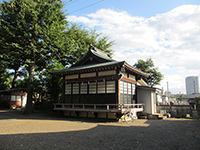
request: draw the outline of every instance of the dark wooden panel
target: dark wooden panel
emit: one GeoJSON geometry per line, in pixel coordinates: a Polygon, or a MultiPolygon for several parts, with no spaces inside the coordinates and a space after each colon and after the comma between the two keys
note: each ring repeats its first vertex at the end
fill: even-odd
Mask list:
{"type": "Polygon", "coordinates": [[[89,98],[88,104],[97,104],[97,98],[96,94],[91,94],[90,93],[89,98]]]}
{"type": "Polygon", "coordinates": [[[65,95],[65,103],[71,103],[71,95],[65,95]]]}
{"type": "Polygon", "coordinates": [[[116,100],[117,102],[116,98],[116,94],[114,93],[112,94],[107,94],[106,99],[106,104],[117,104],[117,103],[116,100]]]}
{"type": "Polygon", "coordinates": [[[87,94],[81,94],[80,97],[80,103],[83,104],[87,104],[88,100],[87,101],[88,97],[87,94]]]}
{"type": "Polygon", "coordinates": [[[78,95],[73,95],[73,97],[72,100],[73,98],[72,103],[79,103],[79,95],[77,94],[78,95]]]}
{"type": "Polygon", "coordinates": [[[106,104],[106,99],[105,94],[97,94],[97,102],[96,100],[97,104],[106,104]]]}

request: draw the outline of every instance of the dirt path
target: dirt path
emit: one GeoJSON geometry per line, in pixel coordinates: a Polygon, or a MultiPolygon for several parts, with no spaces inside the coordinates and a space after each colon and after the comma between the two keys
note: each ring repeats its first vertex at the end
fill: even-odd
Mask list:
{"type": "Polygon", "coordinates": [[[184,120],[144,120],[139,120],[129,125],[122,122],[101,122],[76,119],[58,118],[41,115],[24,116],[21,112],[7,111],[0,110],[0,149],[7,150],[20,149],[42,149],[81,149],[79,150],[88,149],[104,150],[115,149],[136,149],[140,150],[150,149],[154,150],[157,149],[172,150],[185,149],[200,150],[200,121],[184,120]]]}

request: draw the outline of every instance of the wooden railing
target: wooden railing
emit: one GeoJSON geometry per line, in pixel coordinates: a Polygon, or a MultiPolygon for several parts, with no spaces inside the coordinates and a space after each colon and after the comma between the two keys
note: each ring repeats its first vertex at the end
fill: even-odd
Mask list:
{"type": "Polygon", "coordinates": [[[83,111],[100,112],[119,112],[123,113],[128,110],[132,109],[136,109],[138,113],[139,112],[143,111],[143,108],[144,104],[75,104],[59,103],[55,103],[53,104],[54,106],[54,110],[60,110],[77,111],[83,111]]]}

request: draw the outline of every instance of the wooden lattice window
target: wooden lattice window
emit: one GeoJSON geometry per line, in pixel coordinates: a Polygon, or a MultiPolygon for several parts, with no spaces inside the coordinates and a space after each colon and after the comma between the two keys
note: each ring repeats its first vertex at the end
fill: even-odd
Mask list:
{"type": "Polygon", "coordinates": [[[71,84],[65,84],[65,94],[71,94],[71,84]]]}
{"type": "Polygon", "coordinates": [[[79,84],[73,84],[73,94],[79,94],[79,84]]]}
{"type": "Polygon", "coordinates": [[[107,81],[107,91],[106,89],[107,93],[115,93],[115,81],[107,81]]]}
{"type": "Polygon", "coordinates": [[[97,85],[97,89],[98,93],[105,93],[105,82],[101,81],[103,82],[98,82],[97,85]]]}
{"type": "Polygon", "coordinates": [[[81,83],[81,87],[80,92],[82,94],[87,94],[87,83],[81,83]]]}
{"type": "Polygon", "coordinates": [[[89,94],[96,94],[96,82],[91,82],[89,85],[89,94]]]}

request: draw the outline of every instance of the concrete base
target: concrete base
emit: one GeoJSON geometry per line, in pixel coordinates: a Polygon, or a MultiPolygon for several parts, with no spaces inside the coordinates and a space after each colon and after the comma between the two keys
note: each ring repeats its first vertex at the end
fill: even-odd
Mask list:
{"type": "Polygon", "coordinates": [[[77,117],[90,118],[94,118],[109,119],[115,119],[117,120],[116,114],[114,113],[109,113],[97,112],[99,113],[95,112],[83,112],[85,111],[81,112],[68,111],[64,111],[63,115],[66,116],[77,117]]]}
{"type": "Polygon", "coordinates": [[[199,119],[200,119],[200,115],[199,117],[197,110],[193,110],[192,114],[192,118],[199,119]]]}

